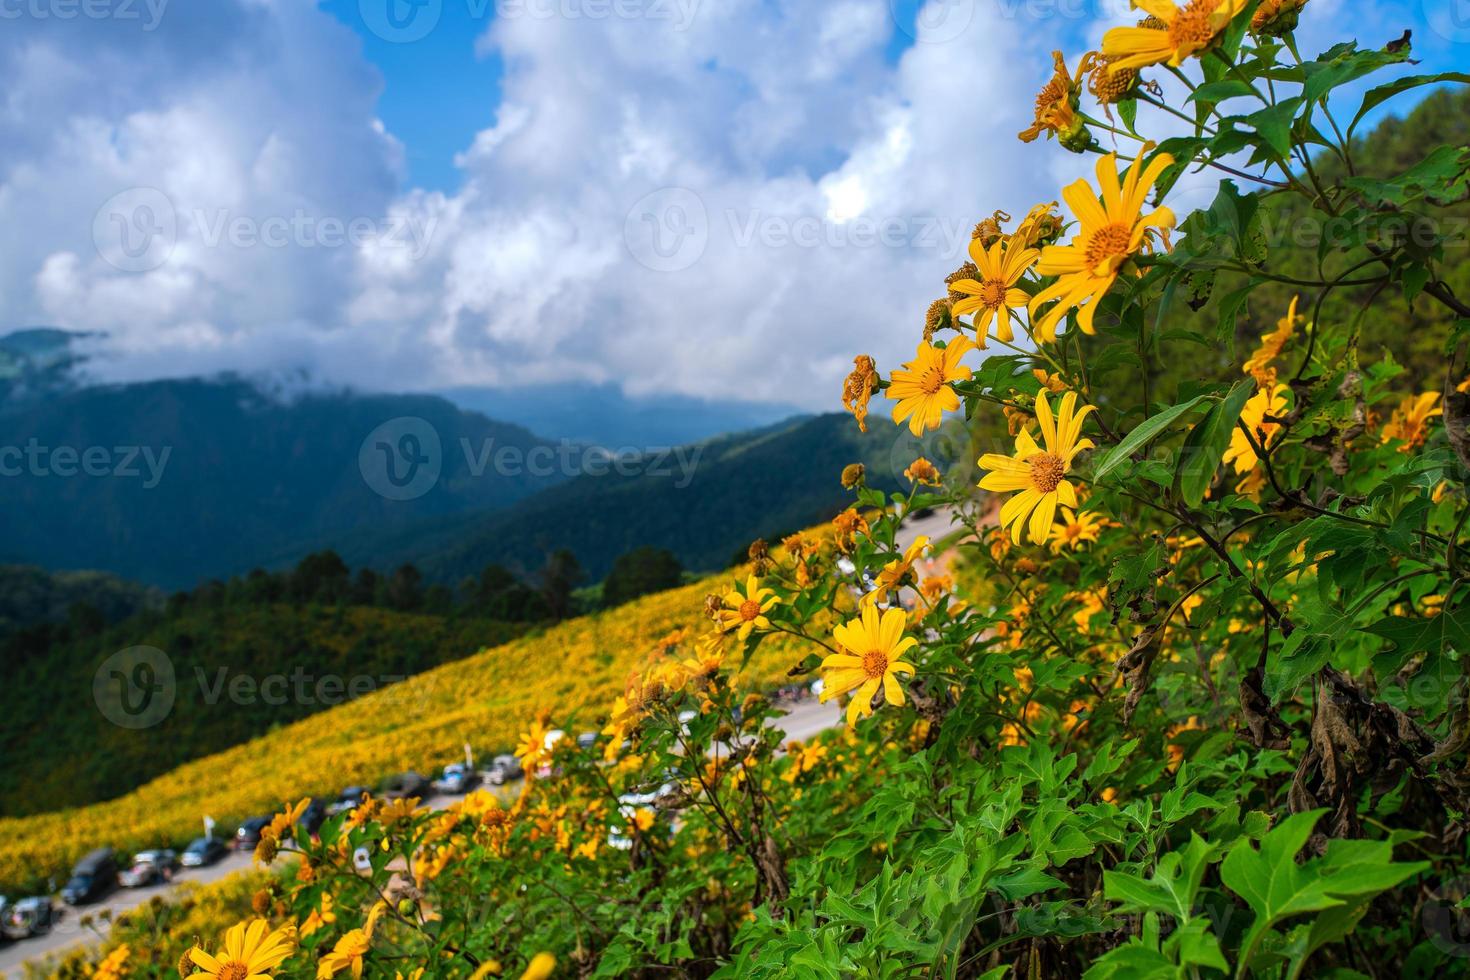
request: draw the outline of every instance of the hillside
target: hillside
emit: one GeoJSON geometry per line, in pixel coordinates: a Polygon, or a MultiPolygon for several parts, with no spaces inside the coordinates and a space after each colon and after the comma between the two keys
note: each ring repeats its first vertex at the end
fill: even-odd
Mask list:
{"type": "Polygon", "coordinates": [[[161,606],[164,596],[160,590],[144,586],[101,572],[51,572],[32,566],[0,566],[0,636],[41,624],[60,624],[75,615],[104,623],[116,622],[143,610],[161,606]]]}
{"type": "MultiPolygon", "coordinates": [[[[37,649],[17,640],[5,647],[10,682],[0,689],[0,739],[6,747],[6,765],[0,769],[0,813],[10,816],[49,811],[112,798],[188,761],[218,752],[342,702],[355,693],[377,690],[478,649],[495,646],[525,632],[530,627],[458,615],[437,615],[349,605],[275,603],[247,606],[190,606],[179,612],[136,618],[97,633],[64,632],[37,649]],[[155,724],[145,715],[139,728],[94,692],[94,679],[110,671],[120,650],[151,646],[172,666],[172,709],[155,724]]],[[[123,677],[131,678],[131,666],[123,663],[123,677]]]]}
{"type": "MultiPolygon", "coordinates": [[[[592,580],[605,575],[617,557],[639,546],[671,549],[685,567],[704,572],[723,568],[755,537],[772,537],[831,518],[850,498],[838,481],[843,467],[857,460],[866,463],[870,484],[889,490],[899,485],[902,471],[922,450],[944,465],[933,437],[923,445],[880,419],[865,436],[847,415],[830,414],[794,420],[751,433],[717,439],[635,467],[633,475],[585,475],[497,513],[456,516],[341,542],[337,547],[351,564],[386,567],[412,561],[431,580],[451,584],[493,562],[520,569],[540,567],[545,555],[562,547],[573,551],[592,580]]],[[[874,416],[886,411],[890,403],[874,401],[874,416]]]]}
{"type": "Polygon", "coordinates": [[[316,540],[433,516],[504,507],[564,478],[558,473],[476,471],[475,457],[486,445],[524,453],[549,444],[518,427],[493,422],[436,397],[339,394],[278,398],[238,379],[194,380],[85,388],[21,401],[0,414],[0,446],[15,450],[3,460],[8,472],[0,488],[0,562],[42,565],[47,568],[94,568],[170,589],[301,557],[316,540]],[[382,457],[364,443],[374,432],[391,453],[401,451],[403,431],[378,429],[403,417],[423,419],[437,437],[438,449],[422,438],[423,474],[439,476],[408,499],[389,499],[382,457]]]}
{"type": "MultiPolygon", "coordinates": [[[[511,748],[530,717],[543,708],[590,728],[659,639],[678,627],[699,626],[704,595],[728,582],[722,577],[644,598],[609,612],[580,618],[432,670],[402,683],[181,766],[106,803],[28,817],[0,819],[0,891],[21,891],[61,872],[88,848],[107,843],[125,851],[193,837],[206,813],[225,824],[278,808],[283,800],[334,793],[353,783],[373,784],[389,774],[410,769],[425,772],[462,756],[464,743],[472,744],[480,756],[511,748]]],[[[765,644],[749,670],[772,681],[789,667],[790,654],[780,643],[765,644]]],[[[443,651],[446,659],[473,646],[443,651]]],[[[134,738],[134,733],[120,733],[114,741],[134,738]]]]}

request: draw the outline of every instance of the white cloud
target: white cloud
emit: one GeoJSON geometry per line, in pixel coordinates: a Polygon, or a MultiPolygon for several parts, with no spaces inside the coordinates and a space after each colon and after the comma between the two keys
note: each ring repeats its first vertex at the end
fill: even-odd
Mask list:
{"type": "Polygon", "coordinates": [[[892,63],[890,0],[714,0],[642,8],[693,11],[689,20],[525,16],[494,21],[478,44],[505,64],[496,125],[466,140],[457,194],[399,189],[404,149],[374,115],[381,79],[363,60],[357,36],[306,0],[225,0],[169,7],[157,30],[142,36],[117,25],[8,24],[0,55],[10,85],[0,107],[0,218],[13,233],[0,242],[0,319],[15,325],[40,322],[111,333],[115,377],[306,367],[324,381],[394,389],[586,379],[616,381],[634,393],[652,390],[771,400],[830,410],[853,354],[870,351],[887,367],[911,355],[925,307],[960,260],[973,222],[1000,207],[1018,215],[1090,166],[1047,143],[1019,144],[1035,91],[1050,75],[1050,49],[1101,24],[1027,15],[1025,4],[976,2],[968,22],[921,16],[921,39],[892,63]],[[179,230],[164,262],[145,254],[131,272],[109,263],[92,243],[97,208],[127,188],[156,188],[170,199],[179,230]],[[648,218],[688,250],[663,258],[650,250],[648,218]]]}

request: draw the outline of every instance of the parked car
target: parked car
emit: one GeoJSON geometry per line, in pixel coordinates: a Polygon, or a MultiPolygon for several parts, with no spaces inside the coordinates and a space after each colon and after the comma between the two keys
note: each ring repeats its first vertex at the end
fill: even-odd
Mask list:
{"type": "Polygon", "coordinates": [[[337,800],[329,805],[326,812],[329,817],[352,811],[360,805],[364,796],[370,794],[371,790],[364,786],[350,786],[342,791],[337,800]]]}
{"type": "Polygon", "coordinates": [[[487,778],[491,784],[500,786],[523,778],[524,772],[519,760],[514,755],[507,754],[497,756],[493,759],[487,771],[487,778]]]}
{"type": "Polygon", "coordinates": [[[36,896],[18,900],[7,908],[0,923],[0,929],[6,937],[16,941],[50,932],[56,917],[51,898],[47,896],[36,896]]]}
{"type": "Polygon", "coordinates": [[[70,879],[61,891],[62,900],[71,905],[80,905],[98,901],[117,886],[118,868],[114,852],[111,848],[100,848],[86,855],[75,866],[70,879]]]}
{"type": "Polygon", "coordinates": [[[136,888],[163,884],[171,880],[180,867],[177,853],[169,848],[139,852],[134,856],[132,866],[119,874],[119,882],[123,887],[136,888]]]}
{"type": "Polygon", "coordinates": [[[215,837],[198,838],[190,843],[182,855],[181,862],[183,867],[194,868],[200,868],[210,866],[217,863],[227,855],[227,849],[223,841],[215,837]]]}
{"type": "Polygon", "coordinates": [[[432,788],[428,780],[423,776],[414,772],[407,772],[391,778],[384,783],[382,794],[384,798],[391,801],[409,798],[425,799],[432,788]]]}
{"type": "Polygon", "coordinates": [[[577,745],[580,750],[585,751],[592,749],[596,744],[599,733],[593,732],[585,732],[577,736],[577,745]]]}
{"type": "Polygon", "coordinates": [[[241,851],[253,851],[259,843],[263,830],[272,823],[273,817],[256,817],[246,821],[237,829],[234,842],[235,849],[241,851]]]}
{"type": "Polygon", "coordinates": [[[320,798],[313,798],[303,813],[298,825],[307,836],[314,837],[326,819],[331,805],[330,801],[320,798]]]}
{"type": "Polygon", "coordinates": [[[446,766],[440,779],[435,781],[434,788],[441,793],[452,794],[464,794],[478,786],[481,780],[480,774],[468,766],[456,763],[446,766]]]}

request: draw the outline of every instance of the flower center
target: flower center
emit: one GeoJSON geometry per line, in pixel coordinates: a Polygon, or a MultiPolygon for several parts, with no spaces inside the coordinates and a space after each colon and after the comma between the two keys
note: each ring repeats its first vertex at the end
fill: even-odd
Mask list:
{"type": "Polygon", "coordinates": [[[1087,243],[1085,253],[1085,261],[1087,269],[1094,272],[1106,264],[1108,272],[1114,271],[1121,260],[1131,255],[1132,230],[1129,226],[1122,224],[1112,224],[1099,229],[1092,233],[1087,243]]]}
{"type": "Polygon", "coordinates": [[[744,621],[754,621],[761,613],[761,604],[753,599],[744,601],[739,609],[739,614],[744,621]]]}
{"type": "Polygon", "coordinates": [[[862,665],[864,671],[869,678],[874,679],[882,677],[886,673],[888,666],[888,657],[883,651],[873,650],[866,653],[863,658],[862,665]]]}
{"type": "Polygon", "coordinates": [[[249,975],[249,971],[246,964],[237,961],[233,961],[228,963],[223,964],[218,975],[219,980],[245,980],[249,975]]]}
{"type": "Polygon", "coordinates": [[[928,367],[919,378],[919,386],[926,394],[933,395],[938,393],[945,383],[944,373],[941,366],[936,365],[928,367]]]}
{"type": "Polygon", "coordinates": [[[1217,0],[1192,0],[1175,17],[1168,30],[1170,44],[1177,51],[1196,50],[1209,44],[1216,34],[1215,13],[1220,4],[1217,0]]]}
{"type": "Polygon", "coordinates": [[[989,309],[998,309],[1005,305],[1006,296],[1008,291],[1005,283],[998,279],[990,279],[983,282],[981,292],[979,297],[982,303],[989,309]]]}
{"type": "Polygon", "coordinates": [[[1031,482],[1034,489],[1043,494],[1050,493],[1056,490],[1066,473],[1065,462],[1059,457],[1050,453],[1042,452],[1031,456],[1029,460],[1031,482]]]}

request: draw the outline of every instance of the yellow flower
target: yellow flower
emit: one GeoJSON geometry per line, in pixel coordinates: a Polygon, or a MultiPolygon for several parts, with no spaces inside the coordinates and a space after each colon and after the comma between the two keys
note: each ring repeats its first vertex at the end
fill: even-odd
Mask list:
{"type": "Polygon", "coordinates": [[[903,609],[891,609],[881,612],[871,603],[862,609],[861,617],[834,628],[833,635],[843,652],[831,654],[821,663],[825,673],[820,701],[824,703],[849,692],[855,692],[845,714],[849,726],[871,714],[873,697],[881,688],[886,702],[897,705],[904,704],[903,690],[896,677],[899,673],[912,675],[915,667],[900,659],[905,652],[918,645],[916,638],[903,636],[908,620],[903,609]]]}
{"type": "Polygon", "coordinates": [[[912,570],[913,564],[929,546],[930,538],[921,535],[917,537],[905,553],[902,559],[888,562],[877,576],[873,590],[863,598],[866,603],[886,595],[890,592],[899,589],[912,570]]]}
{"type": "Polygon", "coordinates": [[[364,958],[370,949],[372,936],[379,917],[386,907],[382,902],[377,902],[370,911],[366,925],[362,928],[350,930],[339,939],[332,950],[319,962],[317,974],[318,980],[327,980],[343,970],[350,969],[354,978],[361,978],[364,967],[364,958]]]}
{"type": "Polygon", "coordinates": [[[856,544],[856,536],[860,534],[867,535],[870,529],[867,521],[854,509],[850,508],[833,519],[834,533],[834,541],[839,550],[845,552],[850,551],[856,544]]]}
{"type": "Polygon", "coordinates": [[[1058,202],[1053,201],[1035,205],[1022,220],[1010,239],[1024,248],[1034,248],[1054,241],[1060,234],[1063,229],[1062,219],[1055,212],[1058,202]]]}
{"type": "Polygon", "coordinates": [[[515,754],[521,761],[526,773],[533,773],[538,766],[549,757],[550,752],[546,745],[546,740],[551,730],[548,722],[542,718],[537,718],[521,736],[515,754]]]}
{"type": "Polygon", "coordinates": [[[1054,51],[1054,74],[1038,94],[1035,101],[1033,124],[1018,134],[1020,140],[1027,143],[1034,142],[1043,132],[1056,135],[1063,146],[1079,153],[1091,142],[1084,124],[1077,112],[1080,101],[1080,80],[1074,80],[1068,71],[1062,51],[1054,51]]]}
{"type": "Polygon", "coordinates": [[[1017,436],[1015,456],[985,454],[977,464],[989,472],[979,484],[980,488],[996,492],[1019,491],[1003,505],[1000,515],[1001,526],[1010,528],[1012,540],[1019,544],[1029,516],[1031,542],[1045,544],[1051,535],[1057,507],[1061,504],[1075,509],[1078,505],[1075,487],[1065,478],[1077,453],[1095,446],[1091,439],[1079,439],[1082,427],[1093,406],[1086,406],[1076,412],[1077,394],[1068,391],[1062,398],[1059,412],[1055,419],[1045,392],[1038,396],[1036,407],[1038,421],[1045,448],[1039,447],[1029,432],[1023,431],[1017,436]]]}
{"type": "MultiPolygon", "coordinates": [[[[1240,420],[1263,449],[1267,448],[1271,437],[1280,429],[1279,423],[1267,421],[1266,416],[1281,418],[1286,412],[1288,407],[1286,397],[1288,390],[1287,385],[1277,384],[1270,388],[1263,388],[1247,402],[1242,411],[1240,420]]],[[[1236,473],[1245,474],[1255,469],[1259,461],[1255,449],[1238,426],[1232,431],[1230,445],[1223,457],[1224,463],[1233,465],[1236,473]]]]}
{"type": "Polygon", "coordinates": [[[1250,27],[1252,33],[1259,35],[1278,36],[1288,33],[1296,29],[1301,11],[1308,0],[1264,0],[1253,16],[1250,27]]]}
{"type": "Polygon", "coordinates": [[[860,355],[854,359],[854,369],[845,380],[843,391],[843,403],[845,408],[853,414],[862,432],[866,432],[866,420],[868,405],[872,395],[877,389],[877,378],[875,361],[870,355],[860,355]]]}
{"type": "Polygon", "coordinates": [[[1162,22],[1162,26],[1114,27],[1103,36],[1102,51],[1104,56],[1118,59],[1109,66],[1113,72],[1161,64],[1177,67],[1190,57],[1211,46],[1234,17],[1248,5],[1249,0],[1190,0],[1181,8],[1170,0],[1135,0],[1135,5],[1162,22]]]}
{"type": "Polygon", "coordinates": [[[1275,383],[1276,373],[1272,363],[1280,354],[1293,335],[1297,327],[1303,320],[1297,313],[1299,297],[1293,297],[1286,317],[1280,320],[1275,331],[1261,336],[1261,345],[1244,364],[1243,372],[1252,375],[1262,387],[1269,387],[1275,383]]]}
{"type": "Polygon", "coordinates": [[[555,969],[556,961],[555,957],[550,953],[542,952],[535,956],[521,976],[521,980],[546,980],[551,977],[555,969]]]}
{"type": "Polygon", "coordinates": [[[1078,550],[1086,543],[1095,543],[1102,528],[1108,524],[1095,510],[1078,514],[1070,507],[1062,507],[1061,512],[1062,518],[1055,530],[1050,546],[1053,553],[1059,553],[1065,548],[1078,550]]]}
{"type": "Polygon", "coordinates": [[[726,632],[734,630],[738,632],[738,639],[745,641],[755,629],[771,630],[771,623],[765,615],[779,603],[779,598],[772,590],[761,587],[756,575],[750,575],[744,586],[744,593],[735,588],[724,596],[724,608],[720,610],[718,622],[721,629],[726,632]]]}
{"type": "Polygon", "coordinates": [[[1167,241],[1167,231],[1175,225],[1175,215],[1165,206],[1144,217],[1143,209],[1150,191],[1159,177],[1174,161],[1170,154],[1160,153],[1145,167],[1141,156],[1134,161],[1120,185],[1116,153],[1101,157],[1096,167],[1102,202],[1084,178],[1065,188],[1062,194],[1080,223],[1079,232],[1067,246],[1049,246],[1043,249],[1037,269],[1041,276],[1058,276],[1058,281],[1032,298],[1030,305],[1036,334],[1042,342],[1054,342],[1058,324],[1069,311],[1077,309],[1079,326],[1087,334],[1095,333],[1093,322],[1097,305],[1117,279],[1124,263],[1146,249],[1151,250],[1155,235],[1167,241]],[[1059,301],[1038,321],[1034,318],[1037,311],[1052,301],[1059,301]]]}
{"type": "Polygon", "coordinates": [[[942,349],[923,342],[917,348],[915,360],[904,365],[905,370],[894,370],[887,396],[898,401],[893,412],[894,422],[901,424],[908,418],[910,431],[917,437],[941,424],[943,412],[958,409],[960,404],[959,395],[949,386],[952,381],[970,379],[972,370],[960,363],[962,357],[976,346],[968,338],[960,336],[942,349]]]}
{"type": "Polygon", "coordinates": [[[124,976],[123,972],[131,955],[130,945],[124,943],[107,955],[97,966],[92,975],[92,980],[121,980],[124,976]]]}
{"type": "Polygon", "coordinates": [[[1444,414],[1439,406],[1440,396],[1438,392],[1426,392],[1416,396],[1406,396],[1382,429],[1382,443],[1397,439],[1404,443],[1399,448],[1399,452],[1408,453],[1423,445],[1427,438],[1428,419],[1444,414]]]}
{"type": "Polygon", "coordinates": [[[1461,384],[1456,387],[1456,391],[1459,393],[1463,393],[1470,394],[1470,377],[1467,377],[1461,384]]]}
{"type": "Polygon", "coordinates": [[[919,457],[902,473],[911,483],[937,486],[941,485],[941,476],[935,465],[923,457],[919,457]]]}
{"type": "Polygon", "coordinates": [[[311,801],[310,797],[304,798],[294,807],[287,805],[283,811],[275,816],[265,832],[278,840],[283,840],[293,835],[311,801]]]}
{"type": "Polygon", "coordinates": [[[270,972],[291,956],[295,949],[296,935],[293,927],[287,925],[271,933],[266,919],[256,919],[248,924],[240,923],[230,928],[224,938],[224,948],[216,957],[196,946],[187,954],[198,969],[191,977],[215,980],[259,980],[270,977],[270,972]]]}
{"type": "Polygon", "coordinates": [[[320,909],[314,909],[302,924],[300,931],[302,937],[310,936],[325,926],[333,924],[337,921],[337,917],[333,909],[334,901],[330,893],[324,892],[321,897],[320,909]]]}
{"type": "Polygon", "coordinates": [[[1015,284],[1039,260],[1040,251],[1017,244],[1014,239],[996,241],[987,251],[978,239],[970,243],[970,253],[977,267],[976,279],[962,279],[953,283],[950,289],[967,297],[953,304],[952,315],[958,317],[975,313],[973,323],[979,347],[983,350],[993,322],[996,336],[1003,342],[1010,343],[1015,339],[1010,320],[1012,309],[1025,309],[1030,299],[1029,295],[1015,284]]]}

